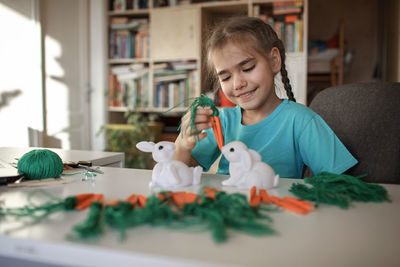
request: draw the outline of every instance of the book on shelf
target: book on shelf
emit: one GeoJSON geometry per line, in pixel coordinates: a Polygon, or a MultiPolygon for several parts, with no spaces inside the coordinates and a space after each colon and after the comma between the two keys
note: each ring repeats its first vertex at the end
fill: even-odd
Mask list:
{"type": "Polygon", "coordinates": [[[162,107],[172,107],[182,103],[182,106],[187,106],[191,103],[188,101],[184,101],[199,95],[197,92],[197,80],[198,70],[164,70],[158,73],[154,73],[154,94],[153,103],[155,108],[162,107]]]}
{"type": "Polygon", "coordinates": [[[109,91],[108,96],[109,100],[108,102],[110,107],[126,107],[130,108],[141,107],[147,107],[149,103],[148,99],[149,83],[149,71],[148,67],[143,64],[133,64],[129,65],[123,65],[115,66],[111,67],[109,75],[109,91]]]}
{"type": "Polygon", "coordinates": [[[197,65],[196,61],[173,61],[175,62],[171,62],[171,67],[175,70],[193,70],[197,69],[197,65]]]}
{"type": "Polygon", "coordinates": [[[126,17],[112,17],[110,23],[110,29],[113,30],[135,30],[146,29],[148,28],[148,24],[149,22],[147,18],[138,18],[130,19],[126,17]]]}
{"type": "Polygon", "coordinates": [[[303,51],[303,21],[302,17],[303,13],[303,1],[284,1],[280,2],[257,4],[253,5],[253,15],[262,19],[272,27],[284,44],[287,52],[298,52],[303,51]]]}
{"type": "Polygon", "coordinates": [[[115,11],[122,11],[136,9],[143,9],[148,8],[148,0],[111,0],[110,9],[110,10],[115,11]]]}
{"type": "Polygon", "coordinates": [[[170,108],[175,106],[181,103],[185,106],[184,100],[187,99],[186,80],[179,80],[181,81],[167,82],[160,82],[155,84],[154,102],[153,103],[155,108],[170,108]]]}
{"type": "Polygon", "coordinates": [[[111,19],[110,29],[109,44],[109,57],[113,59],[136,58],[144,58],[149,57],[149,51],[150,49],[149,44],[150,40],[148,19],[129,19],[126,17],[116,17],[111,19]]]}
{"type": "Polygon", "coordinates": [[[186,79],[188,77],[187,73],[182,73],[184,74],[165,75],[161,76],[154,76],[154,81],[157,82],[161,82],[176,81],[186,79]]]}
{"type": "Polygon", "coordinates": [[[154,72],[154,76],[166,76],[182,74],[187,74],[188,71],[186,70],[178,70],[168,69],[158,68],[153,70],[154,72]]]}
{"type": "Polygon", "coordinates": [[[117,11],[123,11],[127,9],[127,1],[125,0],[112,0],[112,5],[111,3],[112,10],[117,11]]]}

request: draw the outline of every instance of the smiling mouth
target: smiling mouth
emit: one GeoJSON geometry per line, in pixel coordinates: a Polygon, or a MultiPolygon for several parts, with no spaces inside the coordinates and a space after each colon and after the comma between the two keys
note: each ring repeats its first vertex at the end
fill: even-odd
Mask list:
{"type": "Polygon", "coordinates": [[[257,89],[257,88],[255,89],[250,91],[239,95],[235,97],[240,98],[246,98],[250,97],[254,94],[257,89]]]}

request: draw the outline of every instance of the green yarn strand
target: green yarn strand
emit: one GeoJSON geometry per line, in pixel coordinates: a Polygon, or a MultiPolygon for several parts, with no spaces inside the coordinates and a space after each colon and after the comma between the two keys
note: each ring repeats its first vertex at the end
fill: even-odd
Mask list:
{"type": "MultiPolygon", "coordinates": [[[[188,113],[186,112],[191,112],[191,121],[190,125],[192,133],[196,137],[195,139],[197,143],[199,140],[197,128],[195,125],[195,121],[196,109],[199,107],[209,107],[212,109],[213,113],[210,115],[211,117],[220,115],[219,114],[219,112],[215,105],[214,106],[213,100],[208,97],[204,94],[200,94],[202,95],[200,97],[196,97],[192,103],[185,112],[184,114],[188,113]]],[[[182,130],[181,129],[181,123],[178,128],[178,131],[182,130]]]]}
{"type": "Polygon", "coordinates": [[[73,229],[74,233],[77,234],[77,237],[73,235],[67,237],[72,240],[77,239],[79,240],[84,239],[90,239],[88,238],[94,239],[98,238],[103,232],[103,224],[104,226],[103,217],[103,207],[102,203],[98,201],[91,202],[89,213],[85,221],[80,224],[74,226],[73,229]]]}
{"type": "Polygon", "coordinates": [[[56,178],[60,176],[63,171],[63,163],[60,157],[54,152],[47,149],[37,149],[29,152],[23,155],[19,161],[17,167],[20,174],[24,174],[26,179],[35,180],[46,178],[56,178]]]}
{"type": "Polygon", "coordinates": [[[340,208],[347,209],[353,201],[368,202],[377,202],[390,201],[388,194],[385,188],[378,184],[369,183],[362,181],[363,176],[356,177],[344,174],[335,174],[327,172],[322,172],[311,178],[305,178],[304,181],[307,184],[302,184],[296,183],[292,185],[289,191],[296,195],[298,197],[305,200],[315,201],[317,206],[322,203],[339,206],[340,208]]]}

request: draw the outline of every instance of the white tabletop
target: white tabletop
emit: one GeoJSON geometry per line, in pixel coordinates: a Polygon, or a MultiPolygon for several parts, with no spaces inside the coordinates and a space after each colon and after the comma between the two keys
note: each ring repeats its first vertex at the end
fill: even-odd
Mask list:
{"type": "MultiPolygon", "coordinates": [[[[93,165],[98,166],[102,166],[123,167],[125,157],[124,153],[120,152],[89,151],[87,150],[67,150],[52,148],[46,148],[58,154],[63,161],[91,161],[93,165]]],[[[0,147],[0,159],[6,162],[14,162],[16,158],[20,158],[26,153],[34,149],[42,149],[44,148],[31,147],[27,148],[9,147],[0,147]]]]}
{"type": "MultiPolygon", "coordinates": [[[[273,236],[255,237],[229,230],[227,242],[218,244],[213,241],[209,232],[192,233],[160,227],[142,226],[128,230],[126,242],[118,242],[118,233],[107,229],[98,242],[69,242],[65,237],[71,230],[72,226],[81,222],[86,218],[87,212],[61,212],[54,214],[45,221],[7,234],[7,230],[16,227],[20,224],[9,220],[0,220],[0,255],[55,264],[90,266],[176,266],[233,265],[248,266],[400,266],[399,244],[400,240],[400,185],[384,185],[392,198],[392,203],[356,203],[347,211],[334,206],[321,205],[316,211],[304,216],[285,211],[269,214],[273,219],[272,227],[279,233],[273,236]]],[[[106,200],[124,199],[132,193],[150,195],[149,184],[152,171],[103,167],[104,174],[96,177],[95,183],[82,182],[78,176],[74,182],[62,185],[52,185],[42,188],[53,195],[63,198],[80,193],[103,193],[106,200]]],[[[36,188],[13,188],[1,187],[0,192],[0,199],[5,207],[18,207],[27,203],[27,194],[36,188]]],[[[293,196],[288,191],[291,184],[300,180],[282,178],[278,189],[269,190],[269,195],[284,196],[293,196]]],[[[231,192],[236,191],[231,188],[221,187],[221,180],[227,176],[203,174],[202,183],[231,192]]],[[[192,186],[180,190],[197,193],[201,186],[192,186]]]]}

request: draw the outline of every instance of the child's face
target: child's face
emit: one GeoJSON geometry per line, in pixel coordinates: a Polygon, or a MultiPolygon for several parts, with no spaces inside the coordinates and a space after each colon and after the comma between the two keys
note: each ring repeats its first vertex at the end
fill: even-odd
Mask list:
{"type": "MultiPolygon", "coordinates": [[[[279,59],[279,65],[274,63],[277,58],[266,61],[266,58],[255,52],[250,53],[239,45],[229,42],[220,49],[217,49],[212,55],[213,63],[217,73],[223,91],[230,101],[240,106],[245,110],[263,110],[269,107],[269,103],[277,99],[274,86],[274,76],[280,69],[280,56],[279,59]]],[[[275,50],[275,55],[277,50],[275,47],[271,52],[275,50]]]]}

